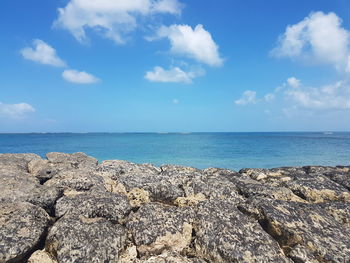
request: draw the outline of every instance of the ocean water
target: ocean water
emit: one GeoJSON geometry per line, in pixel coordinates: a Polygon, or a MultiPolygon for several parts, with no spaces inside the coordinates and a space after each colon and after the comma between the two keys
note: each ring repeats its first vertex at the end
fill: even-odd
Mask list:
{"type": "Polygon", "coordinates": [[[282,133],[166,133],[162,134],[152,133],[88,133],[84,134],[64,133],[40,134],[0,134],[0,153],[25,153],[29,152],[38,154],[44,157],[47,152],[62,152],[71,153],[81,151],[96,158],[100,161],[114,159],[120,159],[138,163],[152,163],[157,165],[166,164],[177,164],[201,168],[214,167],[227,168],[237,170],[248,167],[267,168],[286,166],[321,165],[350,165],[350,132],[344,132],[327,133],[317,132],[307,133],[303,132],[286,132],[282,133]]]}

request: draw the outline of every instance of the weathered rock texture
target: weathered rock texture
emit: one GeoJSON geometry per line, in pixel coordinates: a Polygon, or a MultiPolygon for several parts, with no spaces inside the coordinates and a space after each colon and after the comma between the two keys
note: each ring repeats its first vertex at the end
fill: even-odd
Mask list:
{"type": "Polygon", "coordinates": [[[119,160],[107,161],[98,164],[97,160],[82,153],[67,154],[61,153],[48,153],[46,160],[34,154],[0,154],[0,263],[7,262],[53,263],[66,262],[174,263],[289,262],[301,263],[350,262],[350,166],[328,167],[289,167],[269,169],[243,169],[238,172],[218,168],[198,169],[173,165],[154,166],[150,164],[137,164],[119,160]]]}

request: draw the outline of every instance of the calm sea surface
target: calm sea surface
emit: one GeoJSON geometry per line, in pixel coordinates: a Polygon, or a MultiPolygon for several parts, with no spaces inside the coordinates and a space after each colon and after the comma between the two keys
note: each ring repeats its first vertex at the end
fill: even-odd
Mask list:
{"type": "Polygon", "coordinates": [[[267,168],[283,166],[322,165],[350,165],[350,132],[330,133],[312,133],[191,133],[187,134],[173,133],[162,134],[150,133],[98,133],[76,134],[69,133],[51,134],[0,134],[0,153],[19,153],[30,152],[38,154],[44,157],[46,153],[51,151],[71,153],[81,151],[96,158],[100,161],[110,159],[120,159],[140,163],[148,162],[158,165],[170,163],[198,167],[198,168],[215,167],[229,168],[237,170],[246,167],[254,167],[267,168]]]}

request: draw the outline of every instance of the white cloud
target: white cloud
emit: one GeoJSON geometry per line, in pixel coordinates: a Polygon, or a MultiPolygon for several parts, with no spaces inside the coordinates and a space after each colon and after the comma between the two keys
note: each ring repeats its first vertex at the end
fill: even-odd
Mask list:
{"type": "Polygon", "coordinates": [[[283,112],[287,115],[287,113],[296,112],[300,109],[308,110],[312,112],[314,111],[335,110],[350,110],[350,83],[347,81],[339,81],[333,84],[317,87],[312,87],[304,85],[300,80],[294,77],[286,79],[288,80],[271,93],[267,93],[264,97],[260,99],[256,97],[256,92],[251,90],[245,91],[240,99],[234,102],[238,105],[242,105],[253,104],[261,102],[270,102],[275,99],[278,101],[283,102],[283,112]]]}
{"type": "Polygon", "coordinates": [[[43,64],[50,65],[58,67],[63,67],[65,66],[65,62],[57,56],[56,51],[55,49],[43,41],[38,39],[37,39],[33,41],[33,47],[28,47],[24,48],[20,51],[23,57],[29,60],[30,60],[43,64]]]}
{"type": "Polygon", "coordinates": [[[350,109],[350,84],[344,81],[340,81],[336,83],[329,85],[316,88],[314,87],[308,87],[302,85],[296,88],[287,89],[285,92],[286,99],[290,100],[292,102],[297,106],[302,108],[316,110],[341,110],[350,109]]]}
{"type": "Polygon", "coordinates": [[[257,103],[256,92],[254,91],[248,90],[244,92],[241,98],[235,101],[235,104],[238,105],[242,105],[253,104],[257,103]]]}
{"type": "Polygon", "coordinates": [[[0,102],[0,116],[8,117],[10,118],[19,119],[23,118],[29,113],[35,112],[35,109],[30,105],[26,103],[10,104],[5,104],[0,102]]]}
{"type": "Polygon", "coordinates": [[[279,57],[299,58],[312,63],[327,64],[334,66],[337,70],[350,72],[350,51],[349,47],[350,41],[350,32],[342,27],[342,20],[334,13],[330,13],[326,14],[322,12],[311,13],[311,14],[303,20],[297,24],[288,26],[284,34],[279,37],[279,41],[277,47],[272,51],[272,55],[279,57]]]}
{"type": "Polygon", "coordinates": [[[148,71],[145,76],[146,79],[153,82],[159,82],[188,83],[192,83],[192,80],[197,77],[201,76],[206,73],[203,70],[199,69],[187,72],[183,70],[178,67],[173,67],[168,70],[166,70],[161,67],[157,66],[155,67],[154,67],[153,71],[148,71]]]}
{"type": "Polygon", "coordinates": [[[177,15],[181,14],[182,4],[175,0],[90,0],[70,0],[66,6],[58,9],[59,15],[54,25],[68,30],[78,40],[82,42],[86,40],[86,29],[90,28],[100,32],[106,37],[113,40],[117,43],[125,43],[125,36],[136,29],[138,26],[137,18],[141,17],[145,17],[157,14],[168,14],[177,15]]]}
{"type": "Polygon", "coordinates": [[[83,71],[71,70],[66,70],[62,73],[62,77],[66,80],[73,83],[82,84],[90,84],[95,83],[99,81],[99,79],[92,75],[83,71]]]}
{"type": "Polygon", "coordinates": [[[298,88],[300,85],[301,84],[299,79],[298,79],[294,77],[291,77],[287,79],[287,83],[290,87],[294,88],[298,88]]]}
{"type": "Polygon", "coordinates": [[[168,38],[171,44],[171,52],[178,55],[182,55],[196,60],[202,63],[207,64],[211,66],[221,66],[223,63],[223,59],[220,57],[218,45],[214,41],[210,33],[204,29],[202,25],[198,25],[193,29],[187,25],[172,25],[168,27],[164,26],[160,27],[155,38],[148,38],[148,40],[152,40],[162,38],[168,38]]]}

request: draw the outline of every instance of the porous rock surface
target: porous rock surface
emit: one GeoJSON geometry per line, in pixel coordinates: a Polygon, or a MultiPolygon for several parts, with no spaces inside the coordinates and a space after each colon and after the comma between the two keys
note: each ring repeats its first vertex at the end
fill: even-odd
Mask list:
{"type": "Polygon", "coordinates": [[[350,262],[350,166],[324,167],[319,166],[287,167],[268,169],[243,169],[239,172],[216,168],[199,169],[174,165],[155,166],[151,164],[137,164],[119,160],[105,161],[99,164],[96,159],[83,153],[48,153],[44,159],[35,154],[0,154],[0,263],[7,262],[53,263],[66,262],[174,263],[285,262],[303,263],[350,262]]]}

